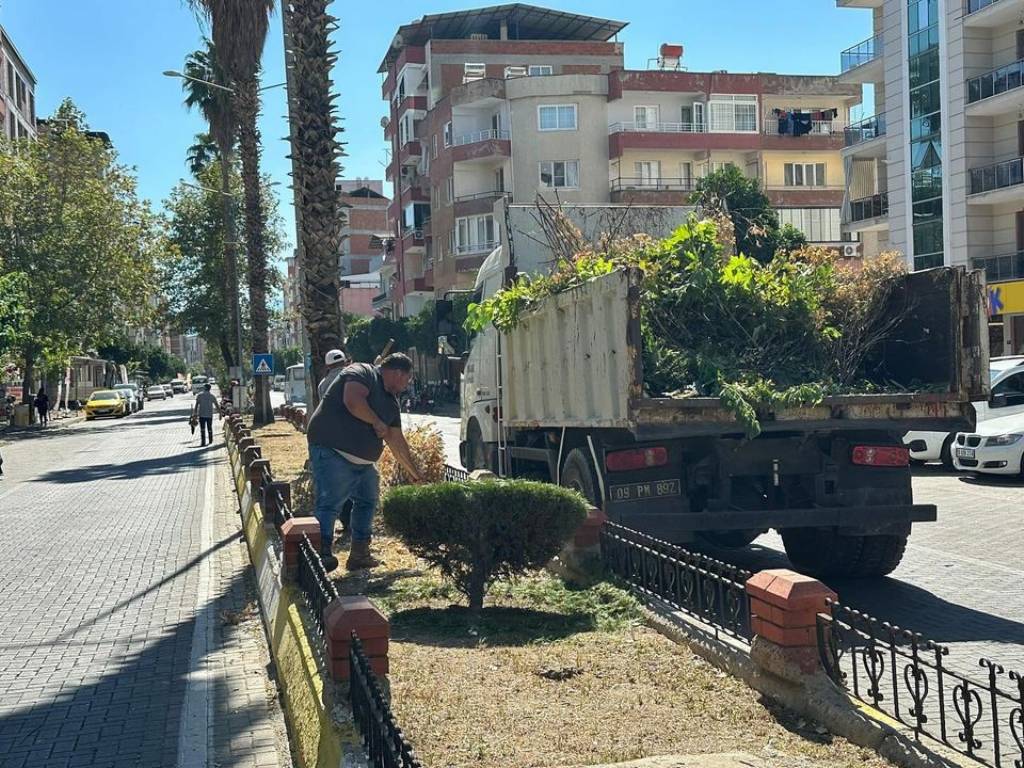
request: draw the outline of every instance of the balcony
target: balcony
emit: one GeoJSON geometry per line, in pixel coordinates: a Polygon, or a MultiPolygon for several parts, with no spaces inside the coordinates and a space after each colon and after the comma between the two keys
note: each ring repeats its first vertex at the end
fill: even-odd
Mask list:
{"type": "Polygon", "coordinates": [[[768,113],[762,120],[762,133],[765,137],[761,148],[771,150],[775,149],[790,150],[840,149],[843,145],[843,131],[845,122],[837,120],[810,120],[806,119],[790,121],[786,118],[781,118],[768,113]]]}
{"type": "Polygon", "coordinates": [[[763,147],[766,139],[757,131],[733,132],[709,132],[706,123],[652,122],[619,122],[608,125],[610,158],[620,157],[627,149],[650,150],[675,150],[704,151],[711,149],[757,150],[763,147]]]}
{"type": "Polygon", "coordinates": [[[841,53],[841,73],[838,80],[843,83],[873,83],[879,81],[884,73],[883,68],[883,39],[880,34],[861,42],[841,53]]]}
{"type": "Polygon", "coordinates": [[[887,192],[850,201],[849,205],[850,209],[849,218],[846,223],[849,229],[856,231],[867,231],[883,229],[888,226],[887,220],[889,208],[887,192]]]}
{"type": "Polygon", "coordinates": [[[965,112],[972,116],[990,116],[1002,114],[1015,113],[1024,106],[1024,60],[1020,60],[967,80],[967,96],[968,106],[965,112]]]}
{"type": "Polygon", "coordinates": [[[403,227],[402,234],[403,253],[408,254],[422,253],[425,252],[426,240],[426,234],[422,228],[403,227]]]}
{"type": "Polygon", "coordinates": [[[498,199],[507,196],[511,200],[509,193],[498,190],[488,191],[457,196],[453,201],[455,217],[491,213],[494,207],[494,202],[498,199]]]}
{"type": "Polygon", "coordinates": [[[821,207],[836,208],[841,207],[846,186],[838,185],[774,185],[764,184],[763,188],[772,205],[776,207],[821,207]]]}
{"type": "Polygon", "coordinates": [[[418,164],[422,153],[421,141],[414,139],[408,141],[400,148],[399,159],[401,165],[414,165],[418,164]]]}
{"type": "Polygon", "coordinates": [[[424,111],[427,109],[427,99],[426,95],[417,95],[407,95],[400,101],[396,103],[396,116],[401,117],[407,110],[424,111]]]}
{"type": "Polygon", "coordinates": [[[1006,28],[1016,23],[1024,10],[1024,0],[965,0],[963,22],[965,26],[977,28],[1006,28]]]}
{"type": "Polygon", "coordinates": [[[455,256],[459,258],[477,255],[487,255],[500,244],[496,241],[483,241],[480,242],[456,245],[454,249],[455,256]]]}
{"type": "Polygon", "coordinates": [[[491,129],[459,135],[453,139],[452,146],[452,158],[454,162],[475,162],[490,161],[497,157],[509,157],[511,153],[510,134],[507,130],[499,130],[491,129]]]}
{"type": "Polygon", "coordinates": [[[610,181],[611,202],[635,205],[685,205],[694,189],[695,183],[693,178],[650,178],[620,177],[610,181]]]}
{"type": "Polygon", "coordinates": [[[971,268],[985,270],[987,283],[991,283],[1012,280],[1024,279],[1024,250],[1004,255],[971,258],[971,268]]]}
{"type": "Polygon", "coordinates": [[[609,134],[626,132],[659,133],[706,133],[706,123],[685,122],[617,122],[609,125],[609,134]]]}
{"type": "Polygon", "coordinates": [[[1000,162],[970,170],[970,186],[967,201],[972,204],[996,204],[1024,200],[1024,157],[1019,157],[1000,162]]]}
{"type": "Polygon", "coordinates": [[[884,115],[875,115],[848,126],[844,129],[845,154],[855,155],[865,157],[885,157],[885,145],[886,127],[884,115]]]}
{"type": "Polygon", "coordinates": [[[433,292],[432,280],[425,276],[420,276],[405,281],[405,295],[418,292],[433,292]]]}

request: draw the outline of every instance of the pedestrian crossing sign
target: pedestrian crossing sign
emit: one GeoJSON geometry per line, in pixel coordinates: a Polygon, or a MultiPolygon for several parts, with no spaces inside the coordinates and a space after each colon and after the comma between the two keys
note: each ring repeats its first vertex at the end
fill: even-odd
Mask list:
{"type": "Polygon", "coordinates": [[[259,376],[269,376],[273,374],[273,358],[272,354],[253,354],[252,362],[254,375],[259,376]]]}

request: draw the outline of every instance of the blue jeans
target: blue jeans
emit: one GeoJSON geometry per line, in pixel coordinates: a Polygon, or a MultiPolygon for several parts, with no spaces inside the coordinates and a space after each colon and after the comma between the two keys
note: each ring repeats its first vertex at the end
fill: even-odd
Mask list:
{"type": "Polygon", "coordinates": [[[356,542],[369,542],[372,537],[372,522],[379,495],[379,477],[374,464],[359,465],[347,460],[334,450],[317,444],[309,444],[310,461],[315,491],[315,515],[320,525],[322,548],[326,551],[333,537],[334,524],[346,501],[351,498],[352,508],[350,521],[352,540],[356,542]]]}

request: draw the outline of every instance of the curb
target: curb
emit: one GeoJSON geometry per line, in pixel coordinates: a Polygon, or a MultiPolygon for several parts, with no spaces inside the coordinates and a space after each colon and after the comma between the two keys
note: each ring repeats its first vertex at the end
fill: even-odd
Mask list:
{"type": "Polygon", "coordinates": [[[324,682],[316,654],[307,637],[318,630],[306,616],[303,597],[298,589],[284,581],[281,567],[280,542],[268,535],[259,502],[253,499],[245,468],[230,439],[226,437],[232,477],[238,501],[243,531],[255,572],[260,611],[276,670],[276,677],[283,694],[283,709],[297,764],[301,768],[334,768],[356,764],[363,754],[358,735],[346,732],[333,721],[330,700],[334,699],[333,684],[324,682]]]}

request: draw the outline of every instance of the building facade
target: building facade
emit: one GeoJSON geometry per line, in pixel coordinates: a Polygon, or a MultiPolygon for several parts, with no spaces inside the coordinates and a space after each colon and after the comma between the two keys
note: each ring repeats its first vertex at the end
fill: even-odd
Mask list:
{"type": "Polygon", "coordinates": [[[34,75],[2,26],[0,26],[0,122],[0,133],[8,139],[34,138],[36,133],[35,91],[36,80],[34,75]]]}
{"type": "Polygon", "coordinates": [[[356,179],[339,181],[336,186],[340,194],[341,201],[346,210],[346,220],[341,232],[340,245],[340,304],[342,311],[356,315],[375,316],[373,298],[378,294],[381,280],[380,271],[385,258],[380,239],[387,236],[389,199],[383,192],[384,182],[379,180],[356,179]]]}
{"type": "Polygon", "coordinates": [[[282,278],[282,311],[280,317],[270,330],[270,345],[272,351],[301,346],[302,342],[301,334],[302,330],[301,309],[299,296],[300,288],[298,280],[297,257],[293,255],[285,259],[285,269],[282,278]]]}
{"type": "MultiPolygon", "coordinates": [[[[785,222],[797,226],[814,242],[837,244],[845,238],[839,224],[845,184],[842,154],[850,107],[860,100],[860,86],[840,84],[835,77],[685,72],[680,69],[681,46],[662,46],[658,70],[625,71],[622,44],[613,40],[625,23],[516,4],[428,16],[400,28],[382,63],[383,94],[391,109],[382,124],[392,152],[387,177],[394,187],[387,228],[395,237],[394,254],[385,261],[391,302],[401,316],[415,314],[429,300],[450,290],[471,288],[479,265],[500,239],[499,200],[529,206],[539,197],[571,205],[686,205],[698,178],[731,163],[761,182],[785,222]]],[[[857,243],[846,243],[848,256],[860,251],[857,243]]]]}
{"type": "Polygon", "coordinates": [[[872,9],[874,36],[841,53],[842,81],[874,85],[874,115],[856,127],[844,155],[850,171],[843,227],[862,236],[877,249],[891,248],[903,252],[915,270],[944,265],[966,265],[985,270],[989,281],[991,354],[1024,354],[1024,0],[836,0],[840,7],[872,9]]]}

